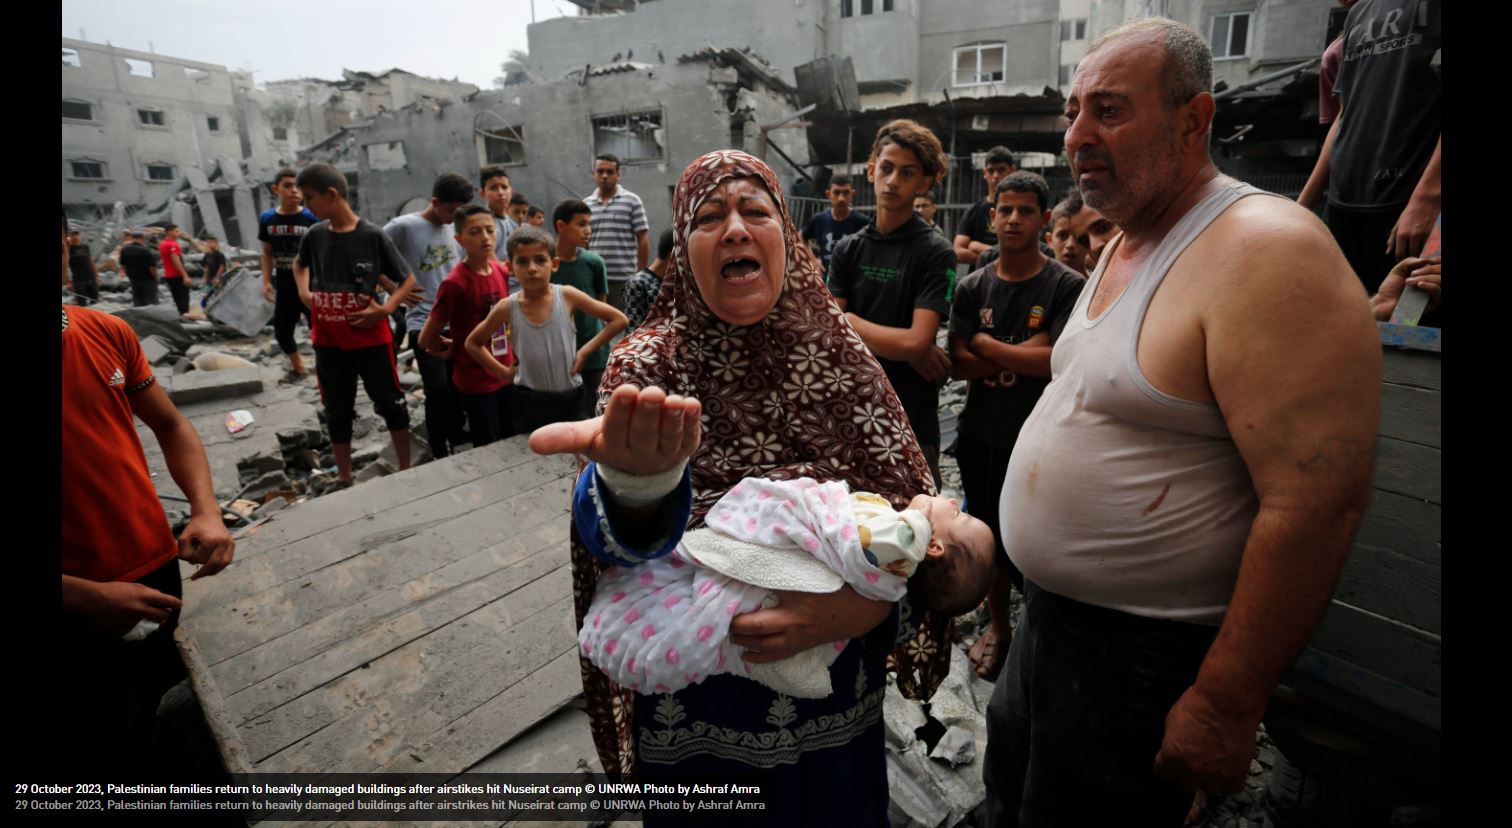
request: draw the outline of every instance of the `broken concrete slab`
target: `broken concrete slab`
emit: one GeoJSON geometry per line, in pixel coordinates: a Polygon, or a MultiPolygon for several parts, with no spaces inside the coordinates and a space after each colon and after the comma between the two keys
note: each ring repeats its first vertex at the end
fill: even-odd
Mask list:
{"type": "Polygon", "coordinates": [[[883,702],[886,745],[897,750],[908,749],[917,739],[916,731],[925,725],[927,720],[918,702],[905,699],[897,689],[895,684],[889,676],[889,684],[883,702]]]}
{"type": "Polygon", "coordinates": [[[144,357],[150,365],[165,365],[174,358],[173,350],[170,343],[162,337],[156,336],[149,336],[141,339],[141,346],[144,357]]]}
{"type": "Polygon", "coordinates": [[[211,371],[194,371],[175,375],[165,384],[171,401],[177,405],[206,400],[249,395],[263,390],[264,382],[261,369],[254,367],[211,371]]]}
{"type": "Polygon", "coordinates": [[[255,500],[260,503],[269,492],[291,488],[291,483],[287,475],[281,470],[266,473],[243,489],[242,496],[248,499],[255,500]]]}
{"type": "Polygon", "coordinates": [[[264,452],[242,457],[237,462],[237,467],[240,474],[249,477],[257,477],[270,472],[285,472],[286,465],[281,452],[264,452]]]}
{"type": "Polygon", "coordinates": [[[263,297],[261,276],[250,268],[238,267],[226,276],[221,288],[206,304],[206,312],[209,317],[248,336],[255,336],[271,322],[275,306],[263,297]]]}
{"type": "Polygon", "coordinates": [[[952,767],[972,763],[976,757],[976,743],[972,732],[958,726],[951,726],[929,754],[932,759],[944,760],[952,767]]]}
{"type": "Polygon", "coordinates": [[[184,352],[194,344],[194,339],[180,321],[176,308],[170,304],[128,308],[115,311],[112,314],[127,322],[139,337],[154,335],[163,336],[177,352],[184,352]]]}
{"type": "Polygon", "coordinates": [[[359,483],[393,474],[397,469],[387,461],[380,459],[372,462],[365,466],[353,476],[354,481],[359,483]]]}
{"type": "Polygon", "coordinates": [[[917,767],[917,755],[912,749],[901,754],[888,749],[886,755],[889,795],[889,822],[896,828],[939,828],[946,825],[951,814],[950,809],[940,798],[929,774],[917,767]]]}

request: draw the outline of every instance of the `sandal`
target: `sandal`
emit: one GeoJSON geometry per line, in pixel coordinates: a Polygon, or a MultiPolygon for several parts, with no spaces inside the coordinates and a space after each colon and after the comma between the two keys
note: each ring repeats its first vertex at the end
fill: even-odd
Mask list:
{"type": "Polygon", "coordinates": [[[995,681],[1002,668],[1011,638],[1007,641],[1000,641],[993,627],[989,624],[985,631],[968,652],[968,657],[974,666],[976,676],[990,681],[995,681]]]}

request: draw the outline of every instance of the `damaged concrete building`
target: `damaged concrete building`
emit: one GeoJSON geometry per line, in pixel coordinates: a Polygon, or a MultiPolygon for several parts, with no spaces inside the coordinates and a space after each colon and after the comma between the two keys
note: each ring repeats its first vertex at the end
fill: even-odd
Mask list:
{"type": "MultiPolygon", "coordinates": [[[[548,211],[559,199],[584,196],[592,191],[592,160],[597,153],[610,152],[623,159],[622,185],[643,197],[649,223],[658,230],[670,223],[670,193],[686,164],[709,149],[735,147],[766,158],[769,141],[800,166],[808,163],[807,142],[798,130],[761,129],[789,117],[797,108],[796,88],[758,57],[735,48],[706,48],[656,64],[630,62],[581,68],[559,80],[485,91],[453,101],[424,100],[346,127],[302,153],[302,160],[332,162],[359,183],[359,213],[377,222],[422,206],[437,173],[453,170],[473,179],[482,165],[498,163],[508,167],[514,188],[548,211]]],[[[772,152],[769,161],[788,184],[799,172],[772,152]]]]}

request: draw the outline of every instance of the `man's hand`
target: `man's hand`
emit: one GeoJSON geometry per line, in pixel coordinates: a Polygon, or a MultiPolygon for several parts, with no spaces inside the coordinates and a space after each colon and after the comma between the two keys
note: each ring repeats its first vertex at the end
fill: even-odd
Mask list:
{"type": "Polygon", "coordinates": [[[582,374],[582,369],[587,359],[591,354],[584,349],[579,349],[576,354],[571,369],[571,374],[578,375],[582,374]]]}
{"type": "Polygon", "coordinates": [[[274,285],[269,282],[264,282],[262,290],[263,299],[270,303],[275,302],[275,292],[274,285]]]}
{"type": "Polygon", "coordinates": [[[936,346],[931,346],[926,354],[921,358],[910,363],[910,367],[931,383],[950,375],[952,363],[948,355],[943,350],[936,346]]]}
{"type": "Polygon", "coordinates": [[[416,282],[410,293],[406,295],[402,301],[404,305],[412,307],[418,306],[424,301],[425,297],[424,288],[416,282]]]}
{"type": "Polygon", "coordinates": [[[1372,311],[1376,321],[1388,321],[1394,312],[1405,287],[1409,285],[1423,289],[1429,296],[1426,311],[1437,307],[1441,298],[1441,259],[1436,258],[1428,259],[1408,257],[1397,264],[1382,282],[1377,293],[1370,301],[1372,311]]]}
{"type": "Polygon", "coordinates": [[[1440,205],[1423,198],[1412,198],[1388,235],[1386,251],[1398,259],[1420,255],[1441,211],[1440,205]]]}
{"type": "Polygon", "coordinates": [[[141,584],[125,582],[104,582],[95,584],[82,607],[83,613],[98,627],[114,636],[122,636],[134,627],[138,621],[144,618],[161,624],[167,621],[172,610],[182,606],[182,600],[141,584]]]}
{"type": "Polygon", "coordinates": [[[1154,771],[1159,776],[1177,781],[1189,792],[1232,793],[1243,789],[1255,747],[1256,732],[1264,709],[1253,715],[1236,715],[1222,711],[1208,700],[1195,687],[1191,687],[1180,697],[1167,716],[1163,743],[1154,760],[1154,771]]]}
{"type": "Polygon", "coordinates": [[[451,359],[453,355],[453,342],[451,338],[444,336],[437,336],[437,343],[432,346],[424,349],[428,353],[441,359],[451,359]]]}
{"type": "Polygon", "coordinates": [[[888,617],[892,604],[865,599],[847,585],[834,593],[821,594],[778,591],[780,604],[770,609],[758,610],[735,617],[730,624],[731,642],[750,651],[742,659],[750,663],[768,663],[788,658],[813,647],[863,636],[888,617]]]}
{"type": "Polygon", "coordinates": [[[191,581],[217,574],[231,562],[234,554],[234,540],[218,512],[192,517],[178,539],[179,559],[199,565],[199,569],[191,576],[191,581]]]}
{"type": "Polygon", "coordinates": [[[552,424],[536,430],[529,438],[530,449],[539,454],[577,453],[595,462],[634,475],[652,475],[675,468],[692,456],[701,439],[701,404],[695,399],[678,395],[667,396],[662,389],[653,386],[643,390],[628,382],[614,390],[603,415],[587,420],[552,424]]]}
{"type": "Polygon", "coordinates": [[[382,306],[369,297],[369,304],[367,308],[348,315],[348,321],[351,326],[358,329],[364,329],[369,328],[386,320],[388,314],[382,306]]]}

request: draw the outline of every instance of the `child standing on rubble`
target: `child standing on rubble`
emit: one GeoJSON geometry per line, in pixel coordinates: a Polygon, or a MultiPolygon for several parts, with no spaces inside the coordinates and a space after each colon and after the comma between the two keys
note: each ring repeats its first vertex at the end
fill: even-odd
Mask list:
{"type": "MultiPolygon", "coordinates": [[[[454,337],[472,332],[507,293],[507,273],[503,264],[494,258],[496,222],[488,208],[470,204],[457,210],[454,218],[455,240],[466,256],[439,285],[433,307],[418,339],[420,347],[435,356],[452,361],[451,380],[461,399],[471,430],[472,446],[478,447],[513,435],[513,385],[492,374],[462,348],[454,345],[454,337]],[[451,336],[443,335],[449,327],[451,336]]],[[[502,332],[492,336],[489,345],[491,352],[502,364],[511,365],[515,362],[502,332]]]]}
{"type": "Polygon", "coordinates": [[[309,210],[321,221],[303,234],[293,270],[300,299],[313,312],[312,341],[315,353],[315,369],[342,488],[352,484],[351,446],[357,382],[359,375],[378,415],[384,418],[394,444],[400,470],[410,467],[409,413],[397,375],[388,320],[414,288],[414,276],[382,228],[356,215],[347,200],[347,181],[342,173],[329,164],[313,164],[300,172],[295,182],[309,210]],[[388,301],[380,304],[376,297],[380,285],[389,292],[388,301]]]}
{"type": "Polygon", "coordinates": [[[553,253],[551,239],[540,229],[528,225],[513,232],[505,248],[515,277],[521,283],[521,291],[499,302],[466,339],[467,353],[496,377],[515,384],[514,432],[527,433],[550,423],[580,419],[583,388],[582,370],[589,357],[629,325],[624,313],[570,285],[551,284],[551,276],[560,263],[553,253]],[[578,347],[572,311],[595,316],[606,324],[587,342],[578,347]],[[505,367],[494,355],[490,344],[496,332],[508,325],[508,344],[518,364],[505,367]]]}

